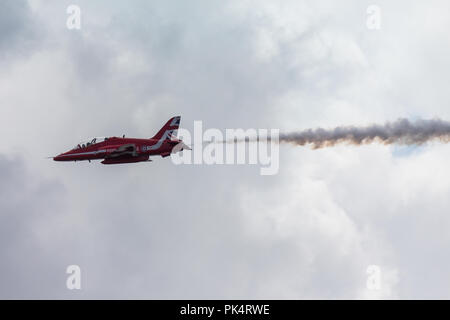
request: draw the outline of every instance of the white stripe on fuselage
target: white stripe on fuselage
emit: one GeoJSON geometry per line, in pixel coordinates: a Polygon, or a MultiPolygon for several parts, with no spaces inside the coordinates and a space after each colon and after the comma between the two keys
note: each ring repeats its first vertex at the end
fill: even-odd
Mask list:
{"type": "Polygon", "coordinates": [[[98,150],[100,151],[85,152],[81,153],[77,153],[61,155],[61,157],[77,156],[82,155],[88,155],[102,153],[106,152],[106,150],[98,150]]]}

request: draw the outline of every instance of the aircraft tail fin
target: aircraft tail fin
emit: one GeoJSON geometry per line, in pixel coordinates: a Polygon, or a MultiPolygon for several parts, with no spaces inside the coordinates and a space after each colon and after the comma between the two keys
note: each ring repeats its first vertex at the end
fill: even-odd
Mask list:
{"type": "Polygon", "coordinates": [[[179,116],[175,116],[168,120],[166,124],[160,129],[156,135],[151,138],[152,139],[158,139],[156,140],[165,139],[171,139],[171,136],[175,136],[180,124],[181,117],[179,116]]]}

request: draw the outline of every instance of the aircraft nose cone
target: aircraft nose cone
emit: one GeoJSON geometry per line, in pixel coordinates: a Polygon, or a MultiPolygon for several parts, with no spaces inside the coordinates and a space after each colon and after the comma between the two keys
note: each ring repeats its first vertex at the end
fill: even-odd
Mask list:
{"type": "Polygon", "coordinates": [[[61,155],[57,155],[59,156],[56,156],[52,159],[55,161],[61,161],[62,158],[61,155]]]}

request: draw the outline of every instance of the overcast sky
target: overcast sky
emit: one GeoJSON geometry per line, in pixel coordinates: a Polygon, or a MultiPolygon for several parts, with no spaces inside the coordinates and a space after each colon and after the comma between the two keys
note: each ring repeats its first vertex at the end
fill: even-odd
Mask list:
{"type": "Polygon", "coordinates": [[[0,298],[104,298],[201,299],[398,298],[450,298],[450,184],[450,145],[432,143],[419,147],[372,145],[360,147],[342,146],[318,150],[303,147],[281,146],[279,174],[262,177],[256,165],[174,165],[169,158],[156,158],[150,163],[110,166],[94,163],[57,163],[45,157],[55,155],[92,136],[123,135],[149,138],[172,116],[181,115],[181,126],[191,131],[195,120],[202,120],[205,128],[274,128],[286,131],[341,125],[363,125],[395,120],[400,117],[450,119],[450,37],[449,1],[326,1],[274,0],[114,1],[79,1],[0,0],[0,272],[0,298]],[[66,267],[73,264],[81,266],[81,290],[66,289],[66,267]],[[77,4],[81,10],[81,30],[69,30],[66,25],[68,5],[77,4]],[[381,290],[369,290],[366,285],[369,265],[377,265],[381,271],[381,290]],[[381,29],[375,30],[367,28],[367,8],[375,3],[381,11],[381,29]]]}

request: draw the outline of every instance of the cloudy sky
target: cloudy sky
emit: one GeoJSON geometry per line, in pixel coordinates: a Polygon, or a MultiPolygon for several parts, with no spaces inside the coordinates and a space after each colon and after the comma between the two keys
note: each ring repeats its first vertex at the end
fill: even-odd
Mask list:
{"type": "Polygon", "coordinates": [[[420,147],[370,145],[361,147],[341,146],[318,150],[302,147],[280,146],[280,171],[274,176],[261,176],[256,165],[174,165],[170,159],[155,158],[153,163],[107,166],[97,163],[57,163],[45,158],[66,150],[87,137],[119,135],[151,137],[170,116],[182,115],[181,126],[191,131],[195,120],[202,120],[205,128],[275,128],[285,131],[340,125],[363,125],[395,120],[400,117],[450,119],[450,37],[449,1],[302,1],[298,0],[88,1],[0,0],[0,280],[0,298],[96,298],[205,299],[222,298],[277,299],[450,298],[450,166],[450,146],[434,142],[420,147]],[[66,289],[66,267],[73,264],[81,266],[81,290],[66,289]],[[68,30],[66,9],[73,3],[81,8],[81,29],[68,30]],[[379,291],[367,286],[367,267],[377,265],[382,279],[379,291]],[[380,29],[368,29],[368,7],[375,4],[380,11],[380,29]]]}

